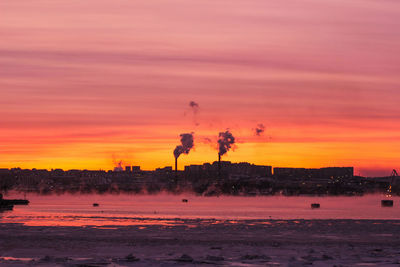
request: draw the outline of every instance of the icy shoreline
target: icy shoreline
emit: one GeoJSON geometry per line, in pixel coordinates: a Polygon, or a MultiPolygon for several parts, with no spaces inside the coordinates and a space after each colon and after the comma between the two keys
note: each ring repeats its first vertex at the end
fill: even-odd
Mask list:
{"type": "Polygon", "coordinates": [[[27,226],[20,224],[0,224],[0,266],[22,266],[26,265],[43,266],[145,266],[200,265],[207,264],[227,266],[300,266],[306,265],[323,266],[398,266],[400,262],[400,221],[394,220],[257,220],[235,221],[207,220],[191,220],[181,219],[179,224],[150,224],[146,223],[128,226],[89,226],[81,227],[59,226],[27,226]]]}

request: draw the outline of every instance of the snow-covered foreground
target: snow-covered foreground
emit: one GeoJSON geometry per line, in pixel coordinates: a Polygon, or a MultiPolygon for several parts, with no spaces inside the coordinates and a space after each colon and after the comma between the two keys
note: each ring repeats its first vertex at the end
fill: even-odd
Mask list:
{"type": "Polygon", "coordinates": [[[233,221],[176,219],[162,220],[153,219],[149,220],[143,219],[143,223],[129,226],[88,226],[84,227],[60,226],[28,226],[20,224],[0,223],[0,266],[7,266],[170,266],[220,265],[225,266],[301,266],[305,265],[324,266],[398,266],[400,262],[400,221],[378,220],[259,220],[233,221]]]}

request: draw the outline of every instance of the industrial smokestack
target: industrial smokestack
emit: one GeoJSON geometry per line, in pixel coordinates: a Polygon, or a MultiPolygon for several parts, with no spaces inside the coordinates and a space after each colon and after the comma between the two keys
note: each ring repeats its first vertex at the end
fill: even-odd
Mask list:
{"type": "Polygon", "coordinates": [[[229,130],[224,131],[226,132],[220,132],[219,135],[218,144],[219,148],[218,157],[218,174],[220,180],[221,178],[221,156],[222,156],[227,153],[235,142],[235,138],[229,130]]]}
{"type": "Polygon", "coordinates": [[[177,170],[178,172],[177,167],[177,159],[179,158],[175,157],[175,176],[177,176],[177,170]]]}
{"type": "Polygon", "coordinates": [[[181,139],[181,145],[176,146],[176,147],[173,153],[175,158],[175,172],[177,176],[177,161],[180,155],[183,154],[188,154],[193,147],[194,145],[194,141],[193,134],[195,133],[184,133],[180,135],[181,139]]]}
{"type": "Polygon", "coordinates": [[[222,154],[218,153],[218,178],[221,180],[220,174],[221,170],[221,155],[222,154]]]}

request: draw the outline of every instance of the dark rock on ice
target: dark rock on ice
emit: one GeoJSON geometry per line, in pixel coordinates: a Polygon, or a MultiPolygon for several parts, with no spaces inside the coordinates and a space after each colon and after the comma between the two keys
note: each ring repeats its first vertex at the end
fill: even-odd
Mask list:
{"type": "Polygon", "coordinates": [[[47,255],[45,256],[44,257],[40,259],[40,261],[47,262],[53,261],[54,260],[53,257],[47,255]]]}
{"type": "Polygon", "coordinates": [[[99,267],[108,265],[108,263],[83,263],[85,264],[80,264],[74,265],[77,267],[99,267]]]}
{"type": "Polygon", "coordinates": [[[215,256],[209,255],[206,257],[206,260],[211,261],[223,261],[225,260],[224,257],[219,256],[215,256]]]}
{"type": "Polygon", "coordinates": [[[131,253],[132,254],[130,254],[125,257],[125,261],[130,262],[135,262],[140,260],[140,259],[136,257],[131,253]]]}
{"type": "Polygon", "coordinates": [[[301,259],[306,261],[311,262],[319,260],[320,259],[316,257],[311,255],[309,255],[301,257],[301,259]]]}
{"type": "Polygon", "coordinates": [[[183,254],[181,257],[176,259],[176,261],[181,262],[193,262],[194,259],[190,256],[186,254],[183,254]]]}
{"type": "Polygon", "coordinates": [[[272,245],[272,247],[280,247],[280,243],[277,242],[273,242],[272,245]]]}
{"type": "Polygon", "coordinates": [[[334,259],[334,258],[328,255],[324,254],[322,256],[322,260],[330,260],[334,259]]]}
{"type": "Polygon", "coordinates": [[[256,254],[252,255],[247,254],[243,256],[242,255],[241,260],[270,260],[271,258],[265,255],[254,255],[256,254]]]}

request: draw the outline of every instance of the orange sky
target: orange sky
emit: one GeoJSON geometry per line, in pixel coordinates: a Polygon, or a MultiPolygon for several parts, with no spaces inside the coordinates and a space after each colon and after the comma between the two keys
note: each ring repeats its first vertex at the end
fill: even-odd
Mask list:
{"type": "Polygon", "coordinates": [[[172,151],[179,142],[179,133],[195,131],[195,150],[180,157],[180,166],[216,160],[218,152],[203,139],[215,139],[219,132],[229,128],[238,140],[235,150],[228,152],[224,159],[276,166],[316,167],[327,166],[356,166],[356,174],[371,175],[390,174],[392,168],[399,168],[400,134],[400,80],[400,2],[361,0],[252,1],[234,0],[229,2],[180,0],[114,1],[97,0],[25,1],[0,1],[0,168],[63,168],[112,169],[116,159],[148,169],[174,164],[172,151]],[[266,126],[266,132],[260,137],[254,135],[253,130],[259,122],[266,126]],[[189,107],[189,101],[196,101],[200,107],[195,119],[189,107]]]}

